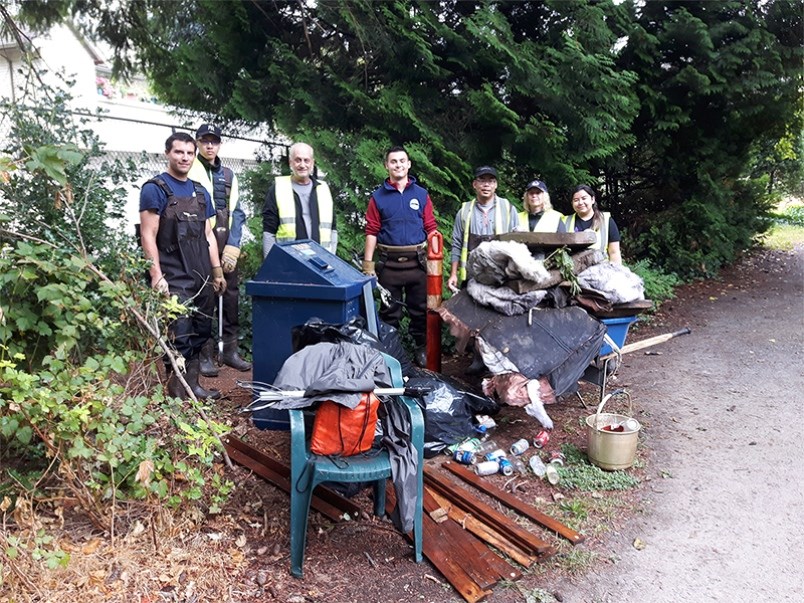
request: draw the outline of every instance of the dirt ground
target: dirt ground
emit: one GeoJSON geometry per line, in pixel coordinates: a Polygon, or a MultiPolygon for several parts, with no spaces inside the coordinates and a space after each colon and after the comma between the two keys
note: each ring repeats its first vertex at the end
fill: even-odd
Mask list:
{"type": "MultiPolygon", "coordinates": [[[[800,465],[800,416],[804,409],[802,302],[804,248],[791,253],[762,251],[751,254],[715,280],[684,286],[651,322],[630,332],[628,343],[689,326],[693,333],[625,357],[615,383],[630,391],[635,415],[643,425],[636,467],[628,471],[642,480],[639,489],[583,495],[530,478],[519,481],[516,495],[585,534],[588,540],[574,548],[553,538],[559,554],[525,572],[519,581],[498,584],[489,600],[499,603],[555,601],[574,602],[752,601],[791,600],[804,590],[799,560],[804,557],[804,495],[800,465]]],[[[59,544],[73,556],[67,569],[30,576],[29,584],[8,580],[0,586],[0,603],[23,601],[177,603],[264,601],[287,603],[378,603],[403,602],[449,603],[463,601],[431,564],[413,564],[410,546],[387,521],[367,517],[337,525],[312,512],[303,581],[289,576],[288,496],[239,466],[225,473],[237,484],[232,499],[221,514],[188,529],[198,518],[156,527],[135,523],[112,544],[74,516],[50,518],[48,529],[60,533],[59,544]]],[[[584,417],[592,412],[573,397],[547,408],[556,425],[550,449],[569,442],[585,448],[584,417]]],[[[494,439],[505,447],[519,437],[532,437],[539,426],[517,408],[501,411],[494,439]]],[[[277,457],[287,457],[287,432],[258,432],[239,419],[236,433],[277,457]]],[[[229,395],[224,407],[234,409],[248,397],[233,381],[248,375],[227,369],[213,382],[229,395]]],[[[458,375],[468,360],[447,358],[443,372],[458,375]]],[[[588,403],[596,401],[597,391],[588,386],[583,390],[588,403]]],[[[363,493],[357,499],[367,511],[372,505],[363,493]]],[[[548,532],[527,525],[549,541],[548,532]]]]}
{"type": "Polygon", "coordinates": [[[564,602],[801,601],[804,585],[801,561],[804,557],[804,473],[801,466],[801,414],[804,409],[804,249],[800,245],[795,252],[756,253],[723,273],[719,280],[684,287],[676,301],[667,304],[660,316],[663,331],[689,325],[693,334],[662,344],[660,356],[633,355],[621,372],[629,377],[631,392],[651,421],[644,440],[652,480],[646,483],[642,509],[619,530],[608,535],[605,547],[609,558],[578,579],[547,581],[548,588],[564,593],[564,602]]]}

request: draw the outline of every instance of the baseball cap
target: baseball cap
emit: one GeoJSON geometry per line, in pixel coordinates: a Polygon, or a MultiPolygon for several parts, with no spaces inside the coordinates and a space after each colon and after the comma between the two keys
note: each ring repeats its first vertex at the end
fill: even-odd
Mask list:
{"type": "Polygon", "coordinates": [[[196,133],[196,139],[199,139],[203,136],[207,135],[217,137],[220,141],[221,137],[221,129],[217,126],[213,124],[202,124],[198,129],[196,133]]]}
{"type": "Polygon", "coordinates": [[[542,181],[537,179],[528,183],[525,190],[527,191],[533,188],[537,188],[546,193],[548,192],[547,185],[542,181]]]}
{"type": "Polygon", "coordinates": [[[478,178],[485,175],[492,175],[496,180],[497,176],[497,171],[493,167],[487,166],[480,166],[475,170],[474,177],[478,178]]]}

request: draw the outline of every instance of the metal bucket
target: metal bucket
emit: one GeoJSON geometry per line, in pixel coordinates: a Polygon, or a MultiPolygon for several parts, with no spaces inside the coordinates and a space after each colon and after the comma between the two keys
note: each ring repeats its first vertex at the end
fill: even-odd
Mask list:
{"type": "MultiPolygon", "coordinates": [[[[631,467],[635,459],[639,433],[641,426],[637,420],[627,415],[601,412],[607,402],[615,393],[606,395],[597,408],[597,413],[586,417],[587,431],[587,454],[590,462],[605,470],[619,470],[631,467]],[[622,431],[612,431],[606,428],[613,426],[622,426],[622,431]]],[[[629,415],[632,411],[630,397],[627,393],[629,404],[629,415]]]]}

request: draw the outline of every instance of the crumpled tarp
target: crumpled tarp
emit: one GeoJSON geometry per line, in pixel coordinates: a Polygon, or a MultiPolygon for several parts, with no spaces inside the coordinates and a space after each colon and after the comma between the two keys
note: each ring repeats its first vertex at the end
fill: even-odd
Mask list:
{"type": "Polygon", "coordinates": [[[466,265],[468,278],[473,279],[480,283],[491,286],[500,285],[509,280],[523,279],[537,283],[548,283],[551,277],[549,273],[545,268],[543,261],[534,259],[527,246],[521,243],[510,241],[488,241],[482,243],[469,254],[466,265]]]}
{"type": "Polygon", "coordinates": [[[556,395],[560,396],[574,388],[587,366],[599,352],[606,330],[605,326],[578,307],[536,309],[526,314],[514,316],[505,316],[478,304],[462,291],[445,302],[439,309],[440,314],[460,343],[465,343],[473,336],[480,336],[484,343],[509,361],[507,370],[521,373],[532,380],[546,375],[556,395]]]}
{"type": "Polygon", "coordinates": [[[302,398],[294,397],[286,397],[272,404],[273,409],[305,408],[319,401],[330,400],[354,410],[359,403],[363,392],[371,392],[377,387],[392,387],[390,374],[381,353],[370,347],[346,342],[330,343],[323,342],[306,347],[290,356],[285,362],[277,375],[273,385],[280,390],[304,390],[306,395],[302,398]]]}
{"type": "Polygon", "coordinates": [[[478,303],[488,306],[501,313],[510,316],[525,313],[530,309],[538,306],[547,296],[547,290],[542,289],[530,291],[526,293],[517,293],[506,286],[495,287],[482,284],[475,280],[470,279],[467,284],[467,293],[478,303]]]}
{"type": "Polygon", "coordinates": [[[645,299],[644,294],[644,284],[641,278],[625,266],[608,262],[604,262],[589,267],[577,275],[579,284],[583,290],[594,292],[600,295],[613,304],[623,304],[645,299]]]}

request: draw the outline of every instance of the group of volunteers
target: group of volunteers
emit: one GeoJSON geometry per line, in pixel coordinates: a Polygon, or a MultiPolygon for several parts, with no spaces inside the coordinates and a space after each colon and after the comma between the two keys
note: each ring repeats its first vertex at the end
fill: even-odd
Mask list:
{"type": "MultiPolygon", "coordinates": [[[[216,294],[222,297],[223,352],[219,361],[242,372],[252,368],[238,353],[238,291],[237,266],[245,217],[239,201],[237,177],[220,163],[221,129],[212,124],[203,124],[193,137],[186,133],[173,133],[165,143],[168,170],[144,183],[140,199],[141,239],[145,257],[151,260],[151,287],[177,296],[180,302],[192,301],[193,311],[170,324],[170,335],[174,348],[185,360],[185,378],[196,397],[217,399],[221,392],[201,387],[198,375],[217,376],[212,329],[216,294]]],[[[384,322],[398,329],[404,308],[409,318],[408,331],[415,344],[415,362],[425,366],[426,300],[426,240],[437,228],[431,197],[410,174],[411,161],[404,147],[394,146],[385,153],[386,180],[370,195],[366,215],[363,273],[376,277],[392,298],[392,303],[378,312],[384,322]]],[[[619,229],[609,214],[599,210],[592,187],[579,185],[571,196],[574,213],[566,217],[552,208],[546,184],[537,178],[526,185],[522,211],[497,194],[497,171],[489,165],[476,168],[472,184],[476,198],[462,204],[455,217],[451,248],[451,269],[447,286],[454,292],[466,279],[466,265],[469,253],[482,242],[507,232],[578,232],[592,229],[597,235],[597,247],[613,263],[621,263],[619,229]]],[[[289,147],[290,175],[277,177],[267,193],[263,209],[263,257],[276,242],[311,239],[332,253],[337,251],[338,238],[333,198],[327,183],[316,178],[313,147],[299,141],[289,147]]],[[[167,361],[168,395],[185,398],[183,387],[167,361]]]]}

